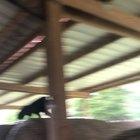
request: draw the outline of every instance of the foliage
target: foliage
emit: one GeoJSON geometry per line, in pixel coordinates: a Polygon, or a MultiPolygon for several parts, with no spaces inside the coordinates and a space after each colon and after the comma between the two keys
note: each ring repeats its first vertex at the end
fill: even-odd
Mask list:
{"type": "Polygon", "coordinates": [[[74,115],[76,116],[91,116],[95,118],[95,119],[110,120],[120,120],[127,119],[128,117],[127,112],[125,108],[125,104],[126,96],[128,92],[120,88],[116,88],[112,89],[106,90],[100,92],[97,94],[93,94],[91,98],[87,99],[81,99],[77,101],[75,105],[76,105],[76,111],[78,113],[74,115]]]}
{"type": "Polygon", "coordinates": [[[13,123],[17,121],[17,111],[13,110],[14,111],[10,110],[7,110],[7,113],[5,113],[4,118],[3,122],[4,121],[6,123],[13,123]]]}
{"type": "MultiPolygon", "coordinates": [[[[13,123],[17,121],[18,121],[17,114],[18,116],[18,111],[11,111],[13,112],[9,111],[11,112],[5,116],[5,122],[8,123],[13,123]]],[[[39,117],[35,114],[32,114],[32,116],[25,116],[23,120],[27,120],[31,118],[37,118],[39,117]]]]}

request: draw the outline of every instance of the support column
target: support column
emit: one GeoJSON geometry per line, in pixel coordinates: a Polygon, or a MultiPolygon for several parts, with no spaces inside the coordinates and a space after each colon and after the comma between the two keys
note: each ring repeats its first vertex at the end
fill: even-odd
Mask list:
{"type": "Polygon", "coordinates": [[[64,86],[63,67],[63,58],[61,44],[61,24],[63,24],[59,22],[61,14],[61,5],[60,5],[54,0],[46,0],[46,27],[47,31],[46,35],[47,37],[46,41],[47,59],[48,66],[49,82],[49,90],[50,94],[54,99],[56,107],[52,121],[54,122],[50,123],[54,126],[50,126],[54,128],[55,132],[56,133],[51,132],[52,134],[50,137],[51,140],[68,140],[68,136],[67,132],[69,131],[67,128],[66,115],[65,96],[64,86]]]}

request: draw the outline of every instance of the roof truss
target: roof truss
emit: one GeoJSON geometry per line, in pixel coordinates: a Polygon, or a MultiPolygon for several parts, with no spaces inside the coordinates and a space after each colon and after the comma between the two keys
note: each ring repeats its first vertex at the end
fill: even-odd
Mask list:
{"type": "MultiPolygon", "coordinates": [[[[71,19],[71,21],[63,25],[64,29],[68,29],[67,28],[72,26],[76,22],[82,22],[96,26],[101,28],[106,29],[118,35],[115,35],[109,34],[89,44],[83,49],[65,58],[65,60],[64,64],[67,64],[83,56],[104,46],[105,45],[118,39],[122,36],[126,36],[133,37],[139,39],[140,37],[140,18],[136,16],[132,15],[128,15],[128,14],[115,7],[111,7],[111,10],[106,8],[102,3],[95,0],[76,0],[78,1],[72,0],[56,0],[64,6],[63,8],[64,10],[61,18],[67,18],[71,19]]],[[[44,68],[36,73],[34,73],[29,77],[24,79],[21,84],[14,84],[14,85],[9,83],[0,83],[0,87],[6,90],[10,90],[14,87],[14,90],[22,92],[30,92],[30,95],[26,95],[23,97],[17,99],[21,100],[30,96],[32,96],[38,93],[37,89],[42,90],[41,88],[37,87],[29,87],[22,85],[23,84],[30,82],[39,77],[45,75],[47,69],[44,68]]],[[[102,70],[106,68],[120,63],[133,58],[139,55],[140,51],[140,49],[136,51],[116,59],[97,67],[81,73],[73,77],[70,77],[65,80],[67,82],[78,79],[89,74],[102,70]]],[[[124,76],[123,79],[117,79],[96,86],[90,87],[87,88],[82,90],[90,92],[101,90],[105,88],[113,87],[119,85],[135,81],[140,80],[139,72],[135,74],[127,76],[124,76]]],[[[8,59],[13,57],[13,55],[17,53],[19,49],[20,49],[33,38],[40,33],[38,33],[38,32],[30,36],[26,41],[19,45],[18,49],[17,49],[12,52],[7,56],[1,60],[0,70],[0,74],[1,74],[9,68],[14,64],[15,64],[33,51],[33,49],[31,50],[27,53],[22,55],[20,59],[18,58],[11,63],[7,63],[8,59]],[[5,63],[8,64],[5,68],[5,63]]],[[[17,24],[13,24],[20,21],[29,14],[38,17],[31,12],[24,8],[20,7],[22,9],[20,13],[16,15],[15,20],[11,22],[10,22],[7,27],[6,25],[3,31],[4,35],[8,31],[12,31],[13,27],[17,24]]],[[[43,88],[42,94],[46,94],[46,90],[44,89],[43,88]]],[[[43,42],[38,45],[39,46],[45,46],[43,42]]],[[[82,93],[81,91],[79,96],[83,97],[83,91],[82,93]]],[[[17,101],[15,100],[12,101],[7,103],[11,103],[17,101]]],[[[2,96],[7,93],[4,93],[0,96],[2,96]]],[[[73,94],[71,97],[74,96],[73,94]]]]}
{"type": "Polygon", "coordinates": [[[58,1],[64,5],[70,7],[77,9],[86,13],[90,14],[94,16],[96,16],[109,21],[130,29],[140,32],[140,28],[139,23],[140,25],[140,21],[139,17],[125,13],[126,12],[122,11],[116,7],[112,6],[110,6],[110,8],[105,7],[105,5],[102,5],[104,4],[96,0],[76,0],[78,1],[72,0],[56,0],[58,1]]]}
{"type": "MultiPolygon", "coordinates": [[[[6,83],[0,82],[0,89],[3,90],[14,91],[28,93],[33,93],[34,95],[37,94],[37,95],[39,94],[46,95],[48,93],[48,89],[44,87],[27,86],[20,84],[10,83],[6,83]]],[[[87,96],[89,93],[77,91],[72,92],[74,91],[68,91],[67,94],[68,98],[80,97],[80,95],[83,96],[87,96]]]]}
{"type": "MultiPolygon", "coordinates": [[[[113,42],[121,38],[120,36],[112,34],[107,34],[96,40],[83,47],[83,49],[79,50],[76,52],[70,55],[65,57],[64,60],[64,64],[67,64],[87,54],[92,52],[96,51],[96,50],[101,48],[108,44],[113,42]]],[[[26,78],[23,80],[25,84],[26,83],[30,82],[36,79],[41,76],[44,76],[45,75],[47,71],[46,68],[43,68],[43,69],[34,73],[30,76],[26,78]]]]}
{"type": "Polygon", "coordinates": [[[137,72],[132,74],[126,75],[124,76],[119,78],[108,81],[109,82],[102,83],[98,85],[95,85],[85,88],[79,90],[91,92],[95,92],[105,89],[115,87],[126,84],[133,82],[138,81],[140,80],[140,72],[137,72]]]}

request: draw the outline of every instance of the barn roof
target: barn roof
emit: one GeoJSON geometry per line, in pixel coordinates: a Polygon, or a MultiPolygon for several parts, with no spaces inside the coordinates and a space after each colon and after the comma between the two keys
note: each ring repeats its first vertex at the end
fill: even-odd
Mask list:
{"type": "MultiPolygon", "coordinates": [[[[89,4],[84,4],[84,0],[81,0],[81,7],[72,0],[58,0],[63,4],[66,11],[65,16],[67,16],[71,19],[64,23],[62,37],[62,46],[64,57],[64,72],[66,93],[68,97],[87,97],[90,93],[104,89],[140,80],[140,23],[140,17],[139,19],[140,11],[140,0],[128,0],[127,2],[120,0],[115,0],[108,4],[99,2],[92,0],[87,0],[93,4],[97,4],[98,9],[87,8],[89,4]],[[84,15],[81,11],[85,11],[84,15]]],[[[0,108],[18,108],[21,106],[34,99],[44,95],[47,91],[46,84],[48,87],[48,79],[46,78],[47,70],[47,62],[45,49],[44,45],[47,40],[47,37],[44,32],[45,24],[45,18],[43,8],[42,9],[43,3],[38,0],[1,0],[0,3],[0,104],[0,108]]]]}

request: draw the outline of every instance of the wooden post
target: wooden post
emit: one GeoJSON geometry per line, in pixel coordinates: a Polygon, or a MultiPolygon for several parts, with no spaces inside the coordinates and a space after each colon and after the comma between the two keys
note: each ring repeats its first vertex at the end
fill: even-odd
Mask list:
{"type": "Polygon", "coordinates": [[[46,42],[47,58],[48,65],[49,83],[49,90],[50,94],[54,99],[56,107],[55,110],[54,115],[52,120],[51,125],[49,129],[50,130],[49,135],[51,132],[49,139],[54,140],[64,140],[68,139],[67,136],[68,136],[67,133],[69,130],[65,127],[67,127],[66,116],[65,97],[64,87],[63,68],[63,59],[61,47],[61,24],[63,24],[58,21],[60,21],[61,11],[61,5],[60,5],[54,0],[46,0],[46,23],[47,35],[46,33],[47,38],[46,42]]]}

